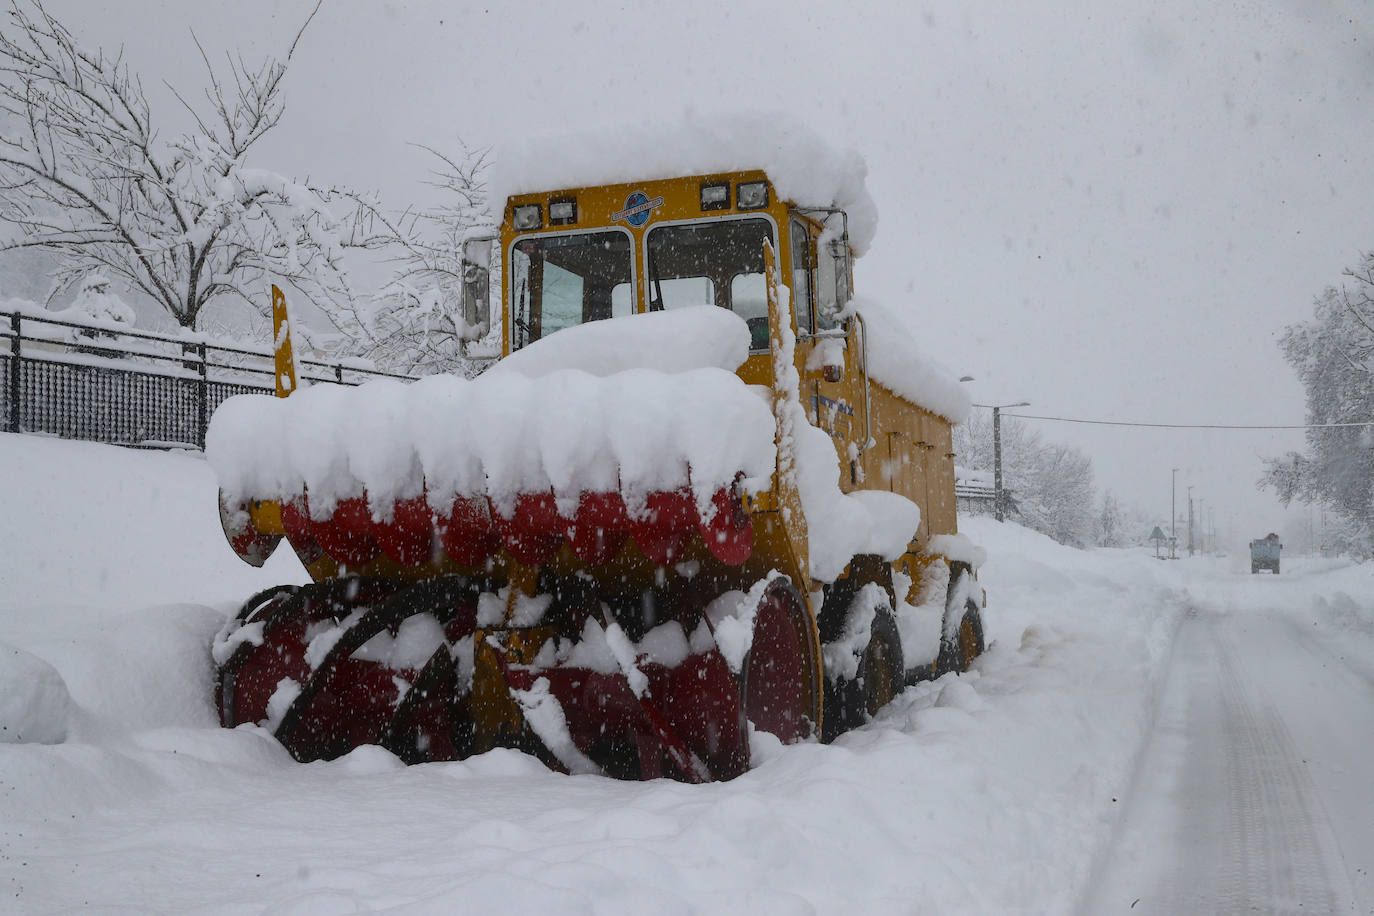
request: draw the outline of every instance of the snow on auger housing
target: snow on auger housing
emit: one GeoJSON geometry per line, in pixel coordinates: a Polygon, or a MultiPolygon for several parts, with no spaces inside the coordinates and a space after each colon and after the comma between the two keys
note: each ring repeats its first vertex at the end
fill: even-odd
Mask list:
{"type": "MultiPolygon", "coordinates": [[[[983,592],[975,580],[983,552],[957,533],[950,429],[970,408],[960,386],[919,354],[884,310],[850,296],[851,258],[868,244],[876,219],[857,156],[835,157],[804,130],[770,121],[694,125],[686,136],[616,137],[616,150],[508,154],[500,231],[503,359],[474,381],[447,376],[344,388],[320,384],[283,399],[240,395],[215,413],[206,449],[221,481],[221,514],[230,544],[245,561],[260,565],[284,536],[314,581],[253,596],[214,642],[222,724],[264,723],[298,760],[336,757],[363,743],[380,743],[408,762],[456,759],[499,746],[521,748],[566,771],[632,778],[729,779],[749,768],[752,728],[787,742],[832,737],[864,721],[911,681],[965,668],[982,649],[983,592]]],[[[468,316],[481,329],[491,239],[472,240],[468,316]]]]}

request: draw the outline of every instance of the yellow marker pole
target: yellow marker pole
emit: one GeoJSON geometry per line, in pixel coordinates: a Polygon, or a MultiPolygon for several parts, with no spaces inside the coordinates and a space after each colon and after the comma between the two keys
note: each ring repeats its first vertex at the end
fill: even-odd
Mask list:
{"type": "Polygon", "coordinates": [[[285,398],[297,389],[297,381],[291,342],[290,328],[285,295],[274,283],[271,287],[272,299],[272,318],[274,343],[275,387],[277,397],[285,398]]]}

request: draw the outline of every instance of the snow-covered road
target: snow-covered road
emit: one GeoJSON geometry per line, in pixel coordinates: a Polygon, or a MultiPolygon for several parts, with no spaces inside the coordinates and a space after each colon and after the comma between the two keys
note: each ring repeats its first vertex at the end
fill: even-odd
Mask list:
{"type": "Polygon", "coordinates": [[[757,745],[754,769],[734,781],[702,786],[563,776],[512,750],[412,768],[374,747],[331,761],[299,766],[262,728],[219,729],[211,700],[210,640],[227,615],[254,590],[304,577],[298,563],[281,551],[262,571],[241,565],[223,542],[214,506],[215,479],[203,459],[0,433],[0,912],[295,912],[878,913],[1216,912],[1237,909],[1368,912],[1374,817],[1363,758],[1374,734],[1374,564],[1285,560],[1283,577],[1251,576],[1237,558],[1160,563],[1140,550],[1073,551],[1017,526],[970,518],[960,525],[988,550],[988,651],[969,674],[912,687],[870,723],[830,745],[757,745]]]}
{"type": "Polygon", "coordinates": [[[1153,733],[1137,768],[1117,837],[1083,906],[1083,913],[1366,913],[1374,911],[1369,872],[1374,866],[1374,787],[1370,784],[1374,743],[1374,662],[1363,639],[1322,626],[1328,621],[1294,613],[1296,597],[1310,592],[1327,569],[1297,562],[1287,567],[1294,575],[1282,582],[1269,575],[1198,587],[1199,605],[1188,611],[1178,631],[1153,733]]]}

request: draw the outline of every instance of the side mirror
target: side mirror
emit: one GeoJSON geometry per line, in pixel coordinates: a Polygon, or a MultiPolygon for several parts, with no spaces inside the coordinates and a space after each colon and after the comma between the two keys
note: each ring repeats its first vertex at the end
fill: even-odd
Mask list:
{"type": "Polygon", "coordinates": [[[831,253],[835,263],[835,298],[837,310],[842,311],[846,308],[851,297],[850,282],[850,252],[846,233],[844,237],[834,240],[830,244],[831,253]]]}
{"type": "Polygon", "coordinates": [[[487,334],[491,326],[490,291],[490,273],[492,237],[466,238],[462,246],[462,317],[463,321],[462,338],[466,340],[479,340],[487,334]]]}

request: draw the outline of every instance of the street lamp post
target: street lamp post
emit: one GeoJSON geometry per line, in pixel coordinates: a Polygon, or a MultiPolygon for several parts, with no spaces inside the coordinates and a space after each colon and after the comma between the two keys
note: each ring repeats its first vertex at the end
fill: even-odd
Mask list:
{"type": "Polygon", "coordinates": [[[973,406],[991,408],[993,421],[994,467],[994,514],[997,521],[1004,521],[1004,496],[1002,482],[1002,462],[1000,424],[1000,410],[1005,409],[1030,406],[1029,402],[1022,402],[999,405],[976,404],[973,406]]]}

